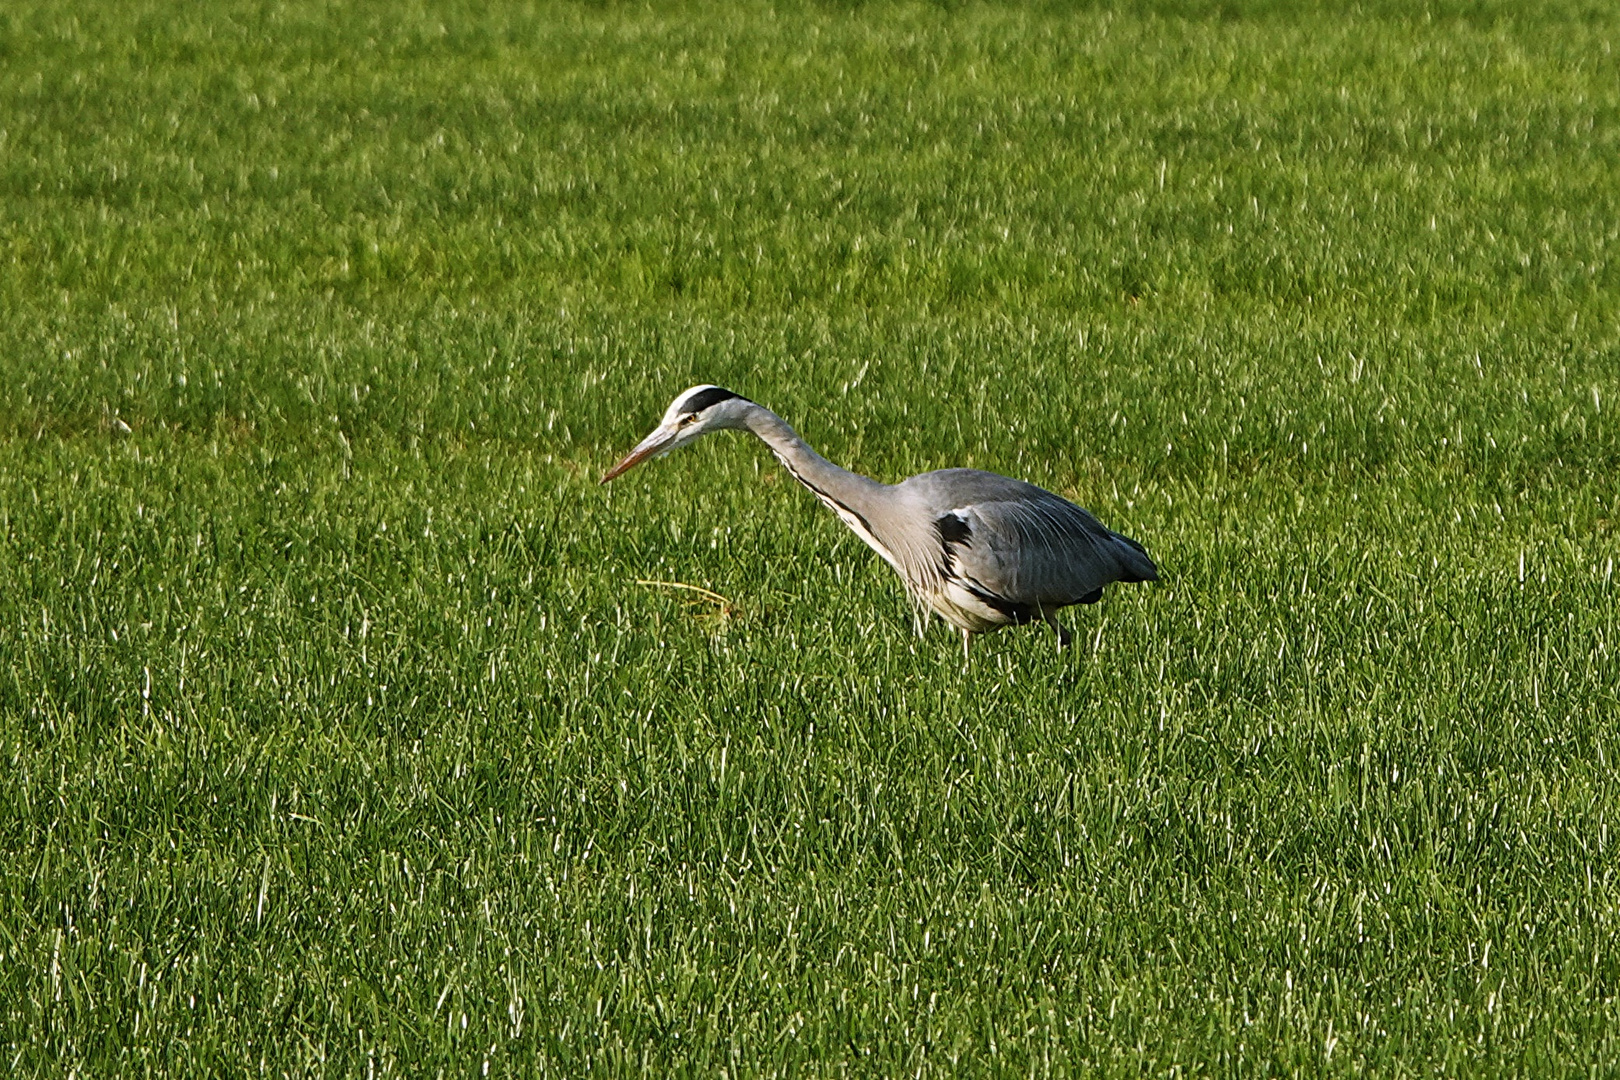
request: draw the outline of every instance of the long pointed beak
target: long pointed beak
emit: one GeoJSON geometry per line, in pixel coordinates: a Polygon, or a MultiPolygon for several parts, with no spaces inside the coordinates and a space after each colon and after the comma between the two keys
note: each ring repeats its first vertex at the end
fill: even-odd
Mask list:
{"type": "Polygon", "coordinates": [[[665,427],[660,427],[647,436],[625,457],[615,465],[601,478],[600,483],[605,484],[647,459],[670,449],[676,438],[678,433],[665,427]]]}

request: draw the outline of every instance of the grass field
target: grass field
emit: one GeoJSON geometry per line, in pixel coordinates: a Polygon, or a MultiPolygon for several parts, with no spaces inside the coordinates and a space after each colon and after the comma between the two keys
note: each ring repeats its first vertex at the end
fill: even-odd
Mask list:
{"type": "Polygon", "coordinates": [[[1127,3],[1042,6],[516,6],[398,1],[180,4],[16,1],[0,10],[0,1057],[33,1075],[1602,1075],[1620,1067],[1620,640],[1614,560],[1620,545],[1620,10],[1601,2],[1127,3]],[[600,488],[594,481],[684,386],[723,383],[776,409],[831,459],[887,480],[951,464],[991,468],[1058,490],[1148,546],[1165,577],[1074,613],[1075,649],[1028,629],[980,639],[970,671],[940,623],[919,639],[893,574],[748,439],[718,437],[600,488]]]}

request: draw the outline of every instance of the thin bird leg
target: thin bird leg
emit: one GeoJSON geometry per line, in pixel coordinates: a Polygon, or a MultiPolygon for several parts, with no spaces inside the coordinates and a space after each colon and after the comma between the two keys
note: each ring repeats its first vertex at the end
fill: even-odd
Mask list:
{"type": "Polygon", "coordinates": [[[969,649],[971,637],[971,632],[963,628],[962,632],[964,663],[964,669],[969,665],[969,649]]]}
{"type": "Polygon", "coordinates": [[[1041,615],[1044,621],[1053,628],[1057,636],[1058,647],[1060,650],[1069,647],[1071,640],[1071,636],[1068,630],[1060,624],[1053,613],[1051,613],[1042,608],[1041,615]]]}

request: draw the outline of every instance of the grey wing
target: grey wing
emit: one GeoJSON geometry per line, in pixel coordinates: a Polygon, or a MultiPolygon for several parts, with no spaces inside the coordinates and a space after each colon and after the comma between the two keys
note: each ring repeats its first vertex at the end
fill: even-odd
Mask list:
{"type": "MultiPolygon", "coordinates": [[[[995,476],[1001,484],[985,482],[956,485],[979,497],[947,509],[936,521],[948,575],[1011,604],[1055,607],[1096,601],[1107,583],[1157,580],[1157,569],[1140,544],[1106,528],[1084,509],[1036,486],[995,476]]],[[[993,474],[979,474],[988,481],[993,474]]]]}

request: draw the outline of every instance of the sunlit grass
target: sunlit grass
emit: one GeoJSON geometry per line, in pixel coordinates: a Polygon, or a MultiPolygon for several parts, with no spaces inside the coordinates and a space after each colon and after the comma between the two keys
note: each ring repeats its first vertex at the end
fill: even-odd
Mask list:
{"type": "Polygon", "coordinates": [[[0,828],[0,1026],[7,1063],[29,1073],[555,1073],[1589,1073],[1617,1057],[1616,614],[1620,92],[1611,55],[1620,22],[1605,5],[1365,4],[1352,13],[1268,4],[651,9],[380,4],[14,6],[0,15],[0,828]],[[831,459],[888,480],[951,464],[991,468],[1061,491],[1148,546],[1165,578],[1076,612],[1072,650],[1031,629],[981,639],[969,671],[938,624],[920,639],[894,576],[749,440],[717,437],[599,488],[595,480],[684,386],[718,381],[774,407],[831,459]]]}

